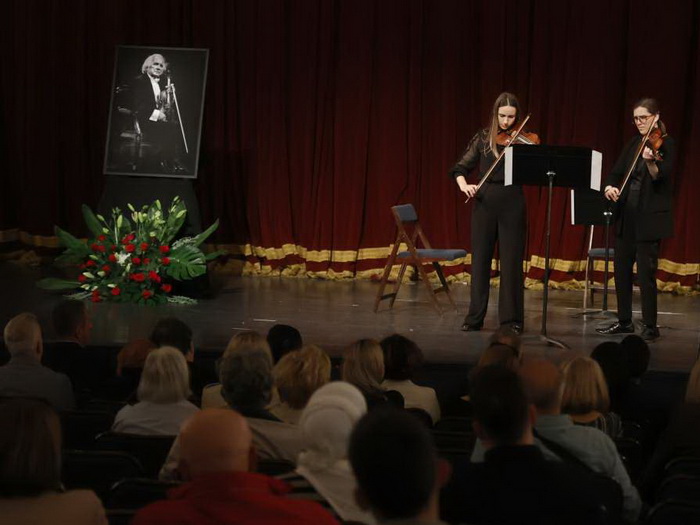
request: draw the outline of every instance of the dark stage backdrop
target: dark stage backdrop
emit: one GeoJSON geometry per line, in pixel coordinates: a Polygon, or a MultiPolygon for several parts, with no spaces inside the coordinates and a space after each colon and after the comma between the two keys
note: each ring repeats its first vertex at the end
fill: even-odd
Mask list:
{"type": "MultiPolygon", "coordinates": [[[[104,183],[102,168],[115,44],[210,48],[210,58],[198,192],[204,224],[222,219],[214,241],[246,254],[249,272],[297,274],[330,278],[377,276],[395,234],[389,206],[413,201],[434,246],[469,248],[470,210],[446,173],[476,130],[487,123],[492,102],[503,89],[515,92],[532,115],[531,126],[548,144],[589,146],[603,152],[607,172],[625,141],[636,132],[631,121],[631,103],[642,96],[657,96],[670,133],[679,140],[680,154],[675,179],[676,237],[663,243],[659,277],[663,289],[683,291],[697,285],[700,259],[700,183],[700,112],[699,1],[684,0],[662,3],[646,0],[569,2],[510,0],[506,2],[454,0],[110,0],[7,0],[0,9],[0,115],[6,149],[1,183],[0,229],[4,239],[19,238],[30,244],[50,244],[53,224],[84,233],[80,204],[97,205],[104,183]]],[[[556,190],[553,209],[552,247],[555,286],[575,286],[582,276],[586,248],[584,228],[569,226],[568,193],[556,190]]],[[[528,188],[527,284],[535,286],[543,275],[545,192],[528,188]]],[[[447,269],[455,278],[468,278],[469,258],[447,269]]]]}

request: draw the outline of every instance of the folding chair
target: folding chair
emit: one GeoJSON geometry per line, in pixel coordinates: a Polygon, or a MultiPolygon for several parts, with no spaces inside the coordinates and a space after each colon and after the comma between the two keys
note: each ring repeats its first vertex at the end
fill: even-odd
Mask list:
{"type": "MultiPolygon", "coordinates": [[[[615,286],[596,285],[593,278],[594,266],[596,260],[605,260],[605,247],[593,247],[594,226],[590,225],[588,235],[588,250],[585,270],[584,285],[583,308],[585,311],[588,307],[589,301],[593,304],[593,296],[594,292],[599,290],[603,293],[615,293],[615,286]]],[[[608,278],[613,276],[612,265],[614,257],[614,247],[609,247],[609,256],[610,270],[608,278]]]]}
{"type": "Polygon", "coordinates": [[[147,435],[140,435],[108,431],[98,435],[95,440],[95,449],[105,451],[119,451],[128,453],[138,460],[142,466],[147,477],[156,478],[175,440],[175,436],[147,435]]]}
{"type": "Polygon", "coordinates": [[[412,204],[396,205],[391,208],[397,227],[397,236],[383,273],[374,306],[374,310],[376,314],[381,300],[390,299],[390,308],[392,308],[402,282],[406,267],[410,264],[416,266],[419,275],[426,287],[437,311],[442,315],[442,310],[435,296],[442,291],[446,294],[452,306],[456,310],[456,305],[450,294],[448,285],[439,263],[443,261],[453,261],[466,256],[466,251],[462,249],[433,249],[425,235],[418,220],[416,212],[412,204]],[[393,265],[397,264],[397,260],[401,262],[401,267],[392,293],[383,294],[393,265]],[[440,282],[441,286],[433,288],[423,264],[432,263],[440,282]],[[406,244],[408,250],[399,252],[399,248],[402,243],[406,244]],[[416,240],[421,240],[423,248],[416,248],[416,240]]]}

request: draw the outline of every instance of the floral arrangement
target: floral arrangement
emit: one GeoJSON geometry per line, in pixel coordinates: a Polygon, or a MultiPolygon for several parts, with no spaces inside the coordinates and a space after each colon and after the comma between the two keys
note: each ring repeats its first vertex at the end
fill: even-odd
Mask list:
{"type": "Polygon", "coordinates": [[[78,266],[80,272],[76,280],[49,278],[43,279],[37,284],[42,288],[56,290],[78,289],[74,297],[89,298],[94,302],[108,301],[129,302],[144,304],[161,304],[167,302],[193,302],[187,298],[171,296],[173,280],[182,281],[202,275],[206,272],[206,262],[219,256],[222,251],[204,255],[199,246],[218,226],[218,220],[205,231],[194,237],[187,237],[173,240],[185,221],[187,212],[185,204],[176,196],[167,211],[163,210],[158,200],[137,210],[129,203],[130,219],[118,208],[113,208],[111,220],[107,220],[84,204],[82,210],[86,223],[93,236],[85,242],[56,226],[55,231],[61,243],[66,249],[56,262],[78,266]]]}

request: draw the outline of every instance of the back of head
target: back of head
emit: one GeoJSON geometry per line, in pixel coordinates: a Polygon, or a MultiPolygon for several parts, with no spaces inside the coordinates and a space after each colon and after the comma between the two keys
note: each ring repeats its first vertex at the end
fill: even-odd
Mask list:
{"type": "Polygon", "coordinates": [[[256,331],[244,331],[236,334],[230,339],[222,356],[226,356],[231,353],[246,350],[244,351],[257,350],[265,352],[272,356],[269,345],[264,337],[256,331]]]}
{"type": "Polygon", "coordinates": [[[600,365],[606,380],[613,409],[624,395],[630,379],[627,355],[623,352],[620,343],[612,341],[607,341],[596,346],[590,356],[593,359],[600,365]]]}
{"type": "Polygon", "coordinates": [[[562,412],[568,414],[587,414],[595,410],[605,415],[609,410],[610,402],[608,388],[602,370],[596,361],[588,357],[577,357],[563,364],[562,370],[564,377],[564,390],[562,400],[562,412]]]}
{"type": "Polygon", "coordinates": [[[363,395],[357,388],[347,382],[336,381],[327,384],[317,390],[311,397],[301,416],[299,423],[305,450],[299,457],[298,464],[312,470],[321,470],[333,465],[336,461],[346,458],[351,433],[357,422],[367,411],[367,406],[363,395]]]}
{"type": "Polygon", "coordinates": [[[259,349],[243,349],[227,354],[222,359],[219,366],[219,377],[222,388],[221,393],[229,406],[244,413],[248,410],[263,409],[269,402],[273,385],[272,370],[272,359],[270,353],[259,349]]]}
{"type": "Polygon", "coordinates": [[[342,371],[342,379],[356,386],[361,390],[366,391],[381,390],[381,383],[384,377],[384,361],[382,349],[380,345],[376,340],[368,339],[361,339],[351,345],[346,350],[343,356],[342,371]]]}
{"type": "Polygon", "coordinates": [[[519,355],[521,354],[522,340],[520,336],[508,325],[502,325],[493,333],[489,340],[490,344],[498,343],[510,346],[519,355]]]}
{"type": "Polygon", "coordinates": [[[176,403],[187,398],[190,394],[189,370],[184,356],[177,348],[165,346],[151,351],[146,359],[137,392],[139,400],[162,404],[176,403]]]}
{"type": "Polygon", "coordinates": [[[58,416],[44,400],[16,398],[1,400],[0,405],[0,498],[36,496],[46,491],[59,491],[61,487],[61,431],[58,416]]]}
{"type": "Polygon", "coordinates": [[[282,324],[276,324],[269,329],[267,336],[267,341],[271,350],[274,362],[276,363],[286,354],[292,351],[300,349],[303,344],[302,338],[300,332],[295,328],[291,326],[282,324]]]}
{"type": "Polygon", "coordinates": [[[518,372],[522,381],[527,396],[530,403],[534,404],[539,413],[556,414],[560,413],[561,407],[561,401],[563,390],[563,376],[558,367],[548,360],[542,359],[529,359],[523,362],[518,372]]]}
{"type": "Polygon", "coordinates": [[[491,365],[498,365],[509,369],[513,371],[517,371],[520,365],[521,359],[520,353],[513,347],[507,344],[495,342],[489,345],[480,356],[477,367],[481,367],[491,365]]]}
{"type": "Polygon", "coordinates": [[[242,472],[250,470],[250,459],[252,440],[252,435],[245,418],[235,411],[228,409],[204,409],[191,417],[184,425],[179,435],[180,445],[180,464],[178,468],[187,480],[198,475],[214,472],[242,472]]]}
{"type": "Polygon", "coordinates": [[[515,372],[499,365],[490,365],[478,369],[472,380],[470,396],[474,412],[474,418],[479,424],[489,440],[498,445],[512,445],[520,442],[527,430],[528,418],[528,400],[521,380],[515,372]]]}
{"type": "Polygon", "coordinates": [[[700,359],[697,359],[691,371],[686,389],[685,400],[686,403],[700,404],[700,359]]]}
{"type": "Polygon", "coordinates": [[[84,301],[70,299],[66,299],[59,302],[54,308],[52,312],[52,319],[55,335],[60,338],[65,338],[76,337],[81,328],[86,322],[87,313],[84,301]]]}
{"type": "Polygon", "coordinates": [[[410,518],[415,516],[427,507],[436,483],[437,454],[430,433],[416,418],[402,411],[386,409],[379,409],[366,414],[356,426],[351,436],[349,450],[349,458],[360,490],[379,520],[410,518]]]}
{"type": "Polygon", "coordinates": [[[273,368],[273,378],[281,399],[287,403],[291,408],[298,409],[304,408],[312,394],[319,388],[330,381],[331,361],[327,354],[320,347],[313,345],[306,345],[302,349],[285,354],[273,368]]]}
{"type": "Polygon", "coordinates": [[[171,346],[176,348],[186,355],[190,353],[192,346],[193,333],[189,326],[179,319],[174,317],[168,317],[159,320],[152,331],[150,338],[152,342],[159,346],[171,346]]]}
{"type": "Polygon", "coordinates": [[[421,350],[415,342],[399,334],[393,334],[383,339],[380,344],[383,351],[385,372],[384,377],[391,380],[407,380],[412,378],[415,370],[423,364],[423,354],[421,350]]]}
{"type": "Polygon", "coordinates": [[[16,316],[9,321],[5,327],[4,332],[4,340],[9,353],[13,356],[21,355],[30,356],[35,356],[37,347],[42,342],[41,329],[37,317],[31,313],[23,313],[16,316]]]}
{"type": "Polygon", "coordinates": [[[630,378],[640,378],[647,371],[650,359],[650,351],[648,343],[639,336],[634,334],[624,337],[620,344],[621,349],[626,356],[628,373],[630,378]]]}

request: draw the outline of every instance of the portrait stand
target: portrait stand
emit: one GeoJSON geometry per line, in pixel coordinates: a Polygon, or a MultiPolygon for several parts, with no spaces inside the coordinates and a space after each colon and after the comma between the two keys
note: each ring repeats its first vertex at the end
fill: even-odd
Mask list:
{"type": "Polygon", "coordinates": [[[611,202],[605,199],[601,192],[588,189],[571,189],[571,225],[595,226],[604,225],[604,267],[603,290],[602,308],[597,310],[584,310],[573,317],[586,317],[591,316],[592,319],[605,319],[617,315],[608,310],[608,301],[610,249],[610,228],[613,214],[611,202]]]}
{"type": "Polygon", "coordinates": [[[602,159],[601,153],[588,148],[569,146],[515,145],[507,149],[505,160],[505,185],[536,186],[548,188],[546,231],[544,281],[541,330],[538,340],[552,346],[557,346],[564,349],[568,347],[564,342],[547,337],[547,327],[548,295],[551,224],[551,205],[554,186],[576,189],[591,188],[599,191],[602,159]]]}

